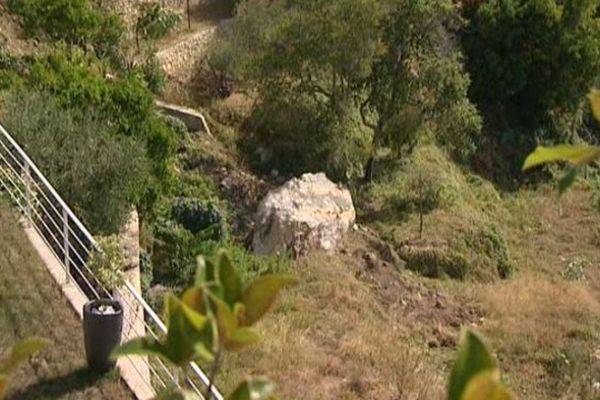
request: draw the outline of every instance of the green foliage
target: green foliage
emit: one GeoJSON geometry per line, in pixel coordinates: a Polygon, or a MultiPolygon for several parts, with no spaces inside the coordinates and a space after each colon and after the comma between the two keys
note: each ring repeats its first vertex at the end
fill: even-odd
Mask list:
{"type": "Polygon", "coordinates": [[[132,141],[140,141],[140,148],[144,150],[151,161],[152,173],[155,179],[146,183],[146,189],[143,198],[138,200],[142,211],[146,212],[152,205],[152,198],[168,184],[172,174],[172,164],[175,148],[175,137],[168,127],[155,111],[154,100],[144,81],[135,74],[131,74],[118,78],[110,78],[103,72],[109,67],[93,57],[75,49],[60,47],[48,55],[29,60],[27,67],[19,75],[22,86],[50,94],[60,106],[73,112],[96,115],[108,123],[115,134],[130,137],[132,141]]]}
{"type": "MultiPolygon", "coordinates": [[[[191,361],[201,359],[215,362],[212,371],[217,371],[222,350],[238,351],[258,341],[261,337],[251,328],[270,308],[281,290],[295,281],[290,276],[274,275],[264,276],[244,284],[230,258],[224,252],[220,252],[214,259],[199,258],[195,284],[186,290],[180,298],[170,294],[166,298],[167,335],[157,340],[153,337],[137,338],[129,341],[113,352],[114,357],[133,355],[156,355],[182,369],[191,361]]],[[[228,398],[238,400],[267,399],[274,387],[265,381],[248,381],[241,384],[228,398]]],[[[206,398],[210,398],[210,391],[215,375],[211,375],[206,398]]]]}
{"type": "Polygon", "coordinates": [[[311,0],[304,2],[241,2],[232,26],[227,30],[222,44],[213,51],[210,62],[215,69],[228,71],[240,83],[257,92],[259,97],[252,116],[250,129],[257,134],[256,143],[263,144],[259,162],[282,171],[294,172],[319,169],[338,179],[347,179],[362,173],[367,161],[375,157],[379,147],[388,147],[399,154],[410,151],[423,131],[431,129],[438,133],[440,141],[465,159],[473,148],[473,137],[478,133],[481,123],[477,113],[466,97],[469,81],[461,66],[459,52],[453,45],[447,28],[457,17],[452,0],[393,1],[355,0],[340,2],[311,0]]]}
{"type": "MultiPolygon", "coordinates": [[[[216,225],[218,230],[223,231],[222,227],[223,219],[218,209],[211,203],[206,203],[197,198],[177,197],[174,201],[172,207],[172,216],[175,221],[194,234],[216,225]]],[[[219,232],[215,240],[221,239],[224,232],[219,232]]]]}
{"type": "Polygon", "coordinates": [[[433,247],[428,247],[421,249],[407,249],[401,250],[400,255],[402,259],[406,262],[406,267],[426,277],[435,278],[449,277],[449,278],[462,280],[467,276],[469,268],[467,260],[460,254],[450,251],[442,251],[438,250],[433,247]]]}
{"type": "Polygon", "coordinates": [[[146,58],[139,68],[142,77],[151,92],[157,94],[161,94],[164,88],[166,80],[165,74],[157,57],[154,55],[146,58]]]}
{"type": "Polygon", "coordinates": [[[183,227],[172,222],[163,222],[157,221],[154,225],[153,229],[154,243],[152,251],[152,265],[154,266],[153,273],[155,281],[169,286],[180,287],[180,288],[189,286],[193,280],[193,276],[195,271],[195,260],[198,254],[205,253],[207,249],[212,250],[217,245],[215,241],[206,240],[204,237],[196,236],[183,227]]]}
{"type": "Polygon", "coordinates": [[[165,36],[177,26],[181,19],[181,16],[177,13],[161,6],[160,2],[149,2],[140,4],[138,18],[135,26],[136,38],[140,37],[146,40],[156,40],[165,36]]]}
{"type": "Polygon", "coordinates": [[[142,293],[146,293],[152,286],[154,279],[153,267],[152,263],[152,259],[149,253],[143,250],[140,253],[140,263],[141,283],[142,293]]]}
{"type": "Polygon", "coordinates": [[[485,344],[479,335],[469,330],[464,330],[458,354],[451,373],[448,392],[448,400],[480,400],[484,399],[503,400],[509,400],[513,398],[512,394],[508,391],[500,381],[500,374],[495,360],[485,344]]]}
{"type": "Polygon", "coordinates": [[[76,109],[68,110],[62,109],[53,97],[34,92],[22,92],[17,92],[6,98],[1,114],[4,125],[38,165],[65,200],[91,229],[96,233],[116,233],[124,222],[132,206],[140,200],[146,190],[144,185],[151,180],[150,163],[139,139],[115,134],[115,127],[101,116],[92,112],[85,113],[76,109]]]}
{"type": "MultiPolygon", "coordinates": [[[[512,275],[513,267],[510,261],[507,244],[504,236],[494,224],[488,229],[482,230],[476,233],[465,236],[466,248],[473,250],[482,260],[478,261],[483,264],[490,264],[495,267],[498,276],[502,279],[507,279],[512,275]]],[[[478,262],[474,260],[473,262],[478,262]]]]}
{"type": "MultiPolygon", "coordinates": [[[[522,169],[526,170],[539,165],[560,161],[567,162],[572,166],[563,176],[558,183],[559,194],[564,193],[574,182],[579,169],[597,160],[600,156],[600,147],[587,145],[558,145],[550,148],[538,146],[535,151],[528,155],[524,162],[522,169]]],[[[591,108],[595,119],[600,122],[600,91],[593,90],[589,96],[591,108]]]]}
{"type": "Polygon", "coordinates": [[[470,13],[470,23],[463,36],[463,43],[468,59],[469,71],[473,80],[472,93],[474,98],[484,112],[491,130],[489,140],[486,146],[498,154],[496,161],[504,166],[508,163],[510,176],[515,176],[525,156],[536,144],[551,141],[566,141],[570,136],[575,136],[584,121],[581,104],[590,86],[594,85],[600,75],[600,19],[598,15],[598,3],[592,0],[535,0],[494,0],[483,2],[470,13]],[[515,137],[506,137],[505,132],[513,132],[515,137]]]}
{"type": "Polygon", "coordinates": [[[125,265],[125,260],[119,242],[118,235],[112,235],[108,236],[95,238],[99,249],[92,251],[88,260],[87,264],[90,269],[98,279],[101,284],[108,290],[117,289],[123,285],[124,281],[124,277],[123,273],[125,265]]]}
{"type": "Polygon", "coordinates": [[[119,44],[125,29],[123,23],[116,15],[108,14],[95,10],[90,0],[9,0],[8,4],[11,11],[21,17],[23,27],[26,33],[31,36],[42,34],[47,35],[50,39],[84,47],[91,46],[99,56],[103,56],[114,53],[119,44]]]}
{"type": "Polygon", "coordinates": [[[0,365],[0,400],[4,399],[9,380],[9,374],[20,364],[28,359],[33,354],[49,346],[50,342],[44,339],[36,338],[29,338],[18,343],[13,346],[7,356],[0,365]]]}

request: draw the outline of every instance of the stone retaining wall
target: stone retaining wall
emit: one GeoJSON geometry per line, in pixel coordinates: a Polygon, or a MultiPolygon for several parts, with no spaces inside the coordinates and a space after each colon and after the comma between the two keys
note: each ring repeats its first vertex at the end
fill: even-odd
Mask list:
{"type": "Polygon", "coordinates": [[[194,74],[216,30],[215,26],[192,34],[186,37],[181,41],[173,46],[158,52],[156,54],[163,70],[168,77],[175,78],[180,81],[185,82],[189,81],[194,74]]]}

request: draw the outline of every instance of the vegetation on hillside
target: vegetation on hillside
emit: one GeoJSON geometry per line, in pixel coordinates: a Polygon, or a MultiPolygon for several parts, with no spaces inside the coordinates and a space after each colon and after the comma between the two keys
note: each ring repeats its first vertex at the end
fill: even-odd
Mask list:
{"type": "Polygon", "coordinates": [[[600,306],[595,295],[600,279],[594,266],[599,258],[598,171],[585,163],[599,148],[567,147],[575,152],[557,158],[574,163],[583,174],[568,173],[558,186],[576,185],[557,205],[552,179],[560,169],[546,166],[526,175],[520,170],[526,155],[539,145],[597,143],[599,131],[585,97],[600,81],[600,8],[595,0],[377,0],[231,1],[219,4],[234,17],[221,25],[205,60],[197,60],[200,88],[190,85],[190,100],[201,97],[214,135],[193,136],[177,121],[159,114],[153,102],[168,83],[153,52],[160,40],[177,29],[177,15],[156,2],[142,8],[129,33],[124,22],[89,0],[10,0],[9,5],[26,35],[46,42],[33,53],[22,57],[0,50],[0,118],[95,234],[115,233],[133,206],[141,213],[144,281],[152,302],[160,307],[163,298],[153,293],[164,286],[179,294],[195,283],[196,257],[225,247],[244,281],[269,273],[290,273],[299,277],[299,286],[283,293],[280,305],[256,329],[273,337],[261,347],[227,357],[218,384],[231,392],[245,371],[272,371],[281,393],[289,399],[434,398],[445,392],[440,377],[448,376],[460,325],[475,325],[489,337],[509,385],[521,398],[596,398],[598,377],[597,346],[600,306]],[[351,188],[360,224],[336,255],[313,254],[296,262],[284,254],[258,258],[246,246],[256,201],[267,189],[292,176],[318,170],[351,188]],[[134,54],[136,31],[141,48],[134,54]]]}

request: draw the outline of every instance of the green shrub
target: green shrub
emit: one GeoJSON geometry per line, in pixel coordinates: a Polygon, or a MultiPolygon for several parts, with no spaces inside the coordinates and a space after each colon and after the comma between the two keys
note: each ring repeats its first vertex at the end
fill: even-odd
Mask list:
{"type": "Polygon", "coordinates": [[[223,229],[223,219],[218,209],[211,203],[207,203],[197,198],[176,197],[173,202],[171,214],[174,220],[192,233],[196,234],[212,227],[216,228],[214,240],[221,240],[224,234],[223,229]]]}
{"type": "Polygon", "coordinates": [[[466,259],[462,255],[450,251],[438,250],[432,247],[426,247],[426,248],[408,251],[401,251],[400,257],[405,261],[408,268],[426,277],[435,278],[448,277],[461,280],[467,276],[469,267],[466,259]]]}
{"type": "Polygon", "coordinates": [[[164,72],[157,57],[155,56],[149,56],[141,65],[139,69],[141,73],[143,79],[146,83],[148,87],[153,93],[157,94],[161,94],[164,88],[166,80],[164,72]]]}
{"type": "Polygon", "coordinates": [[[509,278],[512,274],[514,268],[510,260],[507,242],[502,233],[496,226],[492,225],[490,228],[468,233],[464,239],[466,246],[470,251],[470,263],[472,266],[472,273],[482,277],[486,275],[503,279],[509,278]]]}
{"type": "Polygon", "coordinates": [[[91,45],[99,56],[104,56],[116,50],[124,33],[124,26],[122,22],[116,15],[108,14],[95,10],[90,0],[9,0],[8,4],[11,11],[20,16],[24,30],[30,36],[45,34],[51,39],[81,46],[91,45]]]}
{"type": "Polygon", "coordinates": [[[157,179],[156,183],[168,183],[169,175],[176,142],[174,135],[156,112],[153,98],[144,81],[135,74],[129,74],[120,78],[107,78],[103,72],[107,66],[94,57],[77,50],[59,47],[49,55],[30,60],[28,67],[20,75],[24,86],[43,92],[49,93],[61,107],[83,113],[97,114],[113,126],[115,133],[142,141],[143,146],[152,162],[152,171],[157,179]]]}
{"type": "Polygon", "coordinates": [[[86,264],[98,279],[101,284],[108,290],[118,289],[123,285],[124,279],[123,273],[125,264],[125,260],[120,246],[118,237],[115,235],[95,238],[99,249],[92,252],[86,264]]]}
{"type": "Polygon", "coordinates": [[[336,114],[325,106],[320,100],[300,95],[292,99],[272,99],[264,101],[256,106],[246,128],[254,134],[241,137],[241,145],[250,156],[254,166],[268,174],[273,168],[285,174],[297,175],[306,172],[325,171],[331,179],[345,180],[362,174],[363,165],[368,157],[369,135],[361,123],[359,114],[343,110],[336,114]]]}
{"type": "Polygon", "coordinates": [[[153,228],[154,242],[152,253],[153,276],[156,282],[167,286],[184,288],[192,282],[196,264],[196,257],[204,252],[207,247],[216,247],[216,243],[204,243],[203,238],[197,237],[188,230],[181,226],[169,221],[162,221],[155,224],[153,228]]]}
{"type": "Polygon", "coordinates": [[[16,92],[6,98],[1,113],[3,123],[15,138],[25,149],[65,200],[91,229],[96,234],[116,233],[124,222],[132,206],[140,200],[146,190],[145,185],[150,179],[150,161],[147,156],[143,144],[138,139],[115,134],[113,125],[95,113],[61,109],[53,97],[35,92],[16,92]]]}
{"type": "Polygon", "coordinates": [[[152,260],[151,256],[146,250],[141,250],[140,255],[140,263],[141,281],[141,285],[142,293],[146,293],[153,285],[154,279],[152,260]]]}
{"type": "Polygon", "coordinates": [[[150,2],[146,3],[142,3],[139,7],[139,15],[135,25],[136,41],[138,41],[138,48],[139,46],[139,38],[146,40],[156,40],[165,36],[177,26],[181,19],[181,16],[177,13],[161,6],[161,4],[157,2],[150,2]]]}

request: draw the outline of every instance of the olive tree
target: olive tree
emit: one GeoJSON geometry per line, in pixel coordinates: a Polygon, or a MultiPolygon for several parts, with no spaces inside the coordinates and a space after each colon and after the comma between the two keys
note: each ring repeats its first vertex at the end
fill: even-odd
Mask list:
{"type": "MultiPolygon", "coordinates": [[[[295,166],[300,165],[301,169],[323,168],[343,179],[364,172],[370,180],[377,150],[384,145],[394,150],[410,150],[420,132],[433,129],[445,143],[456,144],[453,136],[457,131],[463,139],[478,132],[480,123],[477,112],[466,98],[469,81],[461,66],[461,56],[454,43],[452,29],[458,22],[455,6],[450,0],[419,1],[397,0],[355,0],[341,1],[311,0],[307,1],[246,1],[239,4],[233,23],[225,32],[223,44],[213,51],[210,61],[214,67],[230,71],[239,87],[257,95],[252,131],[262,135],[260,142],[279,146],[274,152],[286,164],[293,156],[295,166]]],[[[465,148],[461,142],[455,148],[465,148]]]]}

